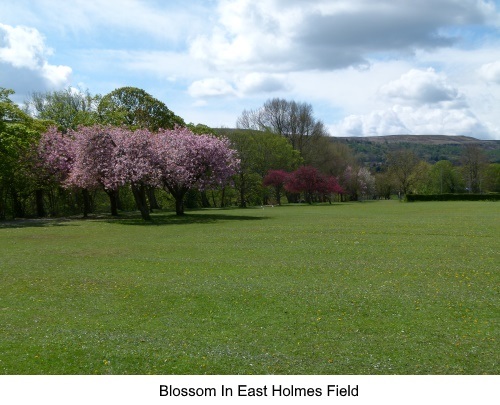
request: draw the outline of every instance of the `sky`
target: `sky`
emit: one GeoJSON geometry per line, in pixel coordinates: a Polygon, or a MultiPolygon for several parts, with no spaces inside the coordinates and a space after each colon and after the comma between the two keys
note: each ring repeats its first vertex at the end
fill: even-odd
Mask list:
{"type": "Polygon", "coordinates": [[[277,97],[311,104],[316,118],[322,121],[332,136],[365,136],[403,134],[465,135],[481,139],[500,139],[500,1],[480,0],[180,0],[0,0],[0,86],[15,90],[13,100],[21,104],[33,93],[73,88],[103,95],[123,86],[139,87],[160,100],[187,122],[200,123],[213,127],[234,127],[243,110],[259,109],[268,99],[277,97]]]}

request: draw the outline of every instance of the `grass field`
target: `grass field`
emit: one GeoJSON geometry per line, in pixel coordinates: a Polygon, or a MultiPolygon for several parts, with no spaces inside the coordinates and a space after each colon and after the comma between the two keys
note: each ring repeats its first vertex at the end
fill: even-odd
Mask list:
{"type": "Polygon", "coordinates": [[[170,212],[155,214],[153,224],[145,224],[137,217],[116,219],[31,221],[0,223],[0,374],[499,374],[500,204],[489,202],[450,202],[404,203],[384,201],[332,205],[192,211],[180,219],[170,212]]]}

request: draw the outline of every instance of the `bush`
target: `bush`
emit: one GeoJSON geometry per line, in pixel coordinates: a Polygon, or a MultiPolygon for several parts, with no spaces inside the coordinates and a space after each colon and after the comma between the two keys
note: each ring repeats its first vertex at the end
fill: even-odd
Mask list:
{"type": "Polygon", "coordinates": [[[406,202],[427,201],[496,201],[500,200],[500,193],[476,194],[456,194],[449,193],[445,194],[430,194],[426,195],[420,194],[410,194],[406,196],[406,202]]]}

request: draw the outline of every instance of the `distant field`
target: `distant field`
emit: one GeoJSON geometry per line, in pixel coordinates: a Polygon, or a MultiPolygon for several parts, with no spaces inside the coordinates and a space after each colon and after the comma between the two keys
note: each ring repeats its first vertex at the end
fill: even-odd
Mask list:
{"type": "Polygon", "coordinates": [[[153,224],[145,224],[138,218],[0,223],[0,374],[495,374],[499,373],[500,204],[489,202],[449,202],[405,203],[382,201],[333,205],[193,211],[181,219],[168,212],[155,214],[153,224]]]}

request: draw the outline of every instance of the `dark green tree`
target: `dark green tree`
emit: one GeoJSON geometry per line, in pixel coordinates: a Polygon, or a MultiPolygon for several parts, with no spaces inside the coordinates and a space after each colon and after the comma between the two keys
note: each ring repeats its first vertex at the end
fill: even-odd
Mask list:
{"type": "Polygon", "coordinates": [[[157,132],[160,128],[167,129],[172,129],[176,126],[180,126],[185,127],[186,125],[183,119],[175,114],[162,102],[141,89],[133,87],[121,87],[102,97],[99,103],[98,108],[99,119],[101,123],[117,126],[124,125],[132,129],[142,128],[157,132]]]}
{"type": "Polygon", "coordinates": [[[38,215],[44,215],[43,202],[37,188],[37,180],[33,165],[34,150],[41,132],[46,129],[48,123],[31,118],[14,103],[9,98],[14,92],[8,89],[0,88],[0,218],[4,219],[9,214],[13,217],[24,217],[27,213],[27,201],[36,194],[37,210],[38,215]]]}

